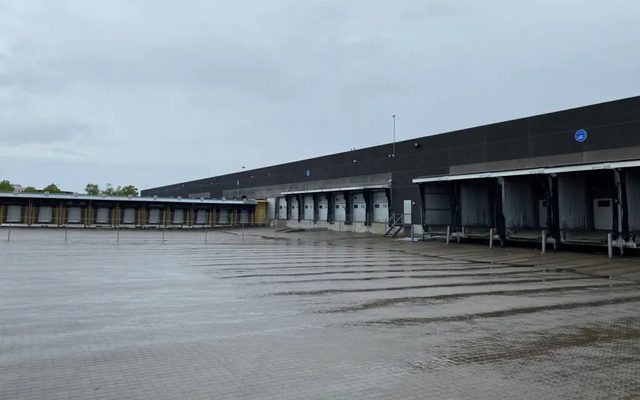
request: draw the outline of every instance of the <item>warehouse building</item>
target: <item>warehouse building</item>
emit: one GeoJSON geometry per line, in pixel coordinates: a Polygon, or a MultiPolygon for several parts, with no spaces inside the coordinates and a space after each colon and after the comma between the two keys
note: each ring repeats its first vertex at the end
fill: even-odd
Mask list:
{"type": "Polygon", "coordinates": [[[193,198],[166,198],[155,196],[146,197],[118,196],[96,196],[72,194],[26,193],[0,193],[0,224],[15,226],[36,227],[56,227],[151,228],[155,227],[172,228],[188,228],[221,226],[260,225],[266,222],[266,201],[193,198]]]}
{"type": "Polygon", "coordinates": [[[640,96],[615,101],[372,147],[283,164],[144,190],[143,195],[191,198],[212,197],[263,199],[267,201],[267,219],[281,221],[291,227],[322,228],[344,231],[383,233],[410,227],[413,233],[451,238],[489,237],[501,241],[538,241],[543,233],[548,243],[605,244],[610,240],[620,247],[634,247],[640,239],[640,96]]]}

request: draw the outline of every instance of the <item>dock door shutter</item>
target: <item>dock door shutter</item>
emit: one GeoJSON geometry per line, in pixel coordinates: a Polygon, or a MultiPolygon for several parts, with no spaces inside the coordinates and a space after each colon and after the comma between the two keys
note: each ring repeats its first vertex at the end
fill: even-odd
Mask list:
{"type": "Polygon", "coordinates": [[[245,209],[241,209],[240,212],[240,221],[238,221],[242,224],[248,224],[249,222],[249,210],[245,209]]]}
{"type": "Polygon", "coordinates": [[[280,197],[278,200],[278,204],[279,204],[277,212],[278,212],[278,219],[287,219],[287,199],[284,197],[280,197]]]}
{"type": "Polygon", "coordinates": [[[149,210],[149,216],[148,223],[151,224],[160,224],[161,215],[161,210],[157,208],[152,208],[150,209],[149,210]]]}
{"type": "Polygon", "coordinates": [[[180,225],[184,223],[184,210],[182,209],[175,209],[173,213],[173,218],[172,223],[176,225],[180,225]]]}
{"type": "Polygon", "coordinates": [[[313,220],[314,218],[314,203],[313,196],[311,195],[306,195],[308,196],[304,196],[304,219],[307,220],[313,220]]]}
{"type": "Polygon", "coordinates": [[[631,169],[625,170],[626,191],[627,201],[629,231],[639,233],[640,229],[640,168],[635,168],[631,169]]]}
{"type": "Polygon", "coordinates": [[[425,225],[430,228],[435,227],[445,227],[452,224],[451,218],[452,216],[452,188],[449,183],[436,182],[432,183],[426,183],[423,185],[424,205],[424,213],[425,225]]]}
{"type": "Polygon", "coordinates": [[[197,210],[196,217],[196,224],[206,224],[207,222],[207,211],[205,210],[199,209],[201,210],[197,210]]]}
{"type": "Polygon", "coordinates": [[[386,192],[383,191],[379,192],[373,192],[373,222],[386,222],[389,217],[388,206],[388,202],[386,192]]]}
{"type": "Polygon", "coordinates": [[[327,221],[328,217],[328,205],[327,196],[325,195],[320,195],[318,198],[318,203],[319,201],[318,208],[318,219],[321,221],[327,221]]]}
{"type": "Polygon", "coordinates": [[[21,215],[22,207],[17,205],[9,205],[7,211],[7,222],[12,223],[20,223],[21,221],[21,215]]]}
{"type": "MultiPolygon", "coordinates": [[[[539,223],[540,218],[536,222],[536,207],[540,208],[540,204],[534,204],[534,200],[533,183],[531,179],[520,177],[506,177],[503,183],[503,210],[506,228],[517,229],[527,229],[536,228],[539,223]]],[[[544,217],[546,221],[546,213],[544,217]]]]}
{"type": "Polygon", "coordinates": [[[82,221],[82,209],[79,207],[70,207],[68,210],[68,215],[67,222],[70,223],[81,223],[82,221]]]}
{"type": "Polygon", "coordinates": [[[40,206],[38,210],[38,215],[37,222],[40,223],[52,223],[53,219],[52,207],[48,206],[40,206]]]}
{"type": "Polygon", "coordinates": [[[123,224],[131,224],[135,223],[135,208],[126,208],[124,209],[123,220],[123,224]]]}
{"type": "Polygon", "coordinates": [[[221,208],[218,217],[218,223],[221,224],[228,224],[229,222],[229,212],[227,208],[221,208]]]}
{"type": "Polygon", "coordinates": [[[489,194],[489,181],[484,180],[466,181],[460,183],[460,205],[461,223],[463,227],[488,227],[492,225],[490,221],[489,194]]]}
{"type": "Polygon", "coordinates": [[[575,173],[571,174],[562,174],[558,176],[558,192],[559,214],[560,229],[567,230],[591,230],[589,214],[588,212],[590,208],[587,189],[586,177],[586,173],[575,173]]]}
{"type": "Polygon", "coordinates": [[[366,218],[366,204],[365,199],[363,193],[357,193],[353,195],[353,222],[365,222],[366,218]]]}
{"type": "Polygon", "coordinates": [[[110,209],[106,207],[100,207],[97,209],[96,216],[96,223],[99,224],[107,224],[109,223],[109,219],[110,209]]]}

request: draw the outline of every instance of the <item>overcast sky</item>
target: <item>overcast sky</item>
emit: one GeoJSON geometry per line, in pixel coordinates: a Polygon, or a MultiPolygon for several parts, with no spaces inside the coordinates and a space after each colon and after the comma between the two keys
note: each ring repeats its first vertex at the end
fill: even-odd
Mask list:
{"type": "Polygon", "coordinates": [[[640,94],[640,2],[636,0],[347,0],[280,0],[226,1],[200,0],[54,0],[0,0],[0,179],[40,187],[54,181],[64,189],[82,191],[87,182],[135,185],[144,188],[248,169],[384,143],[391,140],[391,114],[397,114],[397,139],[405,139],[640,94]]]}

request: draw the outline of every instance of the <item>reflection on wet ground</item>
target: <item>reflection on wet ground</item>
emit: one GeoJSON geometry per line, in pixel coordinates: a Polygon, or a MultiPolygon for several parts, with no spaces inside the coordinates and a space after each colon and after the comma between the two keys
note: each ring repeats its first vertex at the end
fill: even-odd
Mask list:
{"type": "MultiPolygon", "coordinates": [[[[65,245],[63,231],[15,230],[11,242],[0,242],[0,399],[164,399],[281,399],[285,398],[516,399],[630,399],[640,397],[640,283],[619,278],[609,279],[570,272],[565,262],[539,267],[525,261],[510,263],[509,257],[487,262],[485,253],[424,255],[396,248],[392,240],[368,236],[322,237],[303,232],[285,235],[263,230],[208,232],[208,242],[204,243],[202,232],[166,232],[166,243],[156,231],[122,231],[117,243],[112,231],[74,231],[65,245]]],[[[607,261],[594,255],[583,263],[596,266],[607,261]]]]}

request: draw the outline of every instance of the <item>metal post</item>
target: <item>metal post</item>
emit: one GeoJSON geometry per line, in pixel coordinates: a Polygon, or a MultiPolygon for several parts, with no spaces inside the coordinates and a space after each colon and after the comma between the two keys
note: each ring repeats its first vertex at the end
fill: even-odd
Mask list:
{"type": "Polygon", "coordinates": [[[542,233],[542,239],[541,250],[541,254],[545,254],[546,250],[546,231],[543,230],[542,233]]]}
{"type": "Polygon", "coordinates": [[[446,244],[448,245],[450,244],[451,226],[449,225],[447,225],[446,236],[446,244]]]}
{"type": "Polygon", "coordinates": [[[608,254],[608,258],[613,258],[613,254],[612,239],[612,234],[608,232],[607,237],[608,254]]]}
{"type": "Polygon", "coordinates": [[[65,224],[65,243],[67,242],[68,236],[68,224],[65,224]]]}
{"type": "Polygon", "coordinates": [[[166,225],[163,225],[162,234],[162,242],[164,245],[165,241],[165,229],[166,225]]]}
{"type": "Polygon", "coordinates": [[[493,248],[493,231],[494,230],[490,229],[489,240],[489,248],[493,248]]]}
{"type": "Polygon", "coordinates": [[[393,125],[393,136],[392,153],[392,157],[395,158],[395,151],[396,145],[395,147],[396,135],[396,114],[392,115],[393,125]]]}
{"type": "Polygon", "coordinates": [[[205,226],[205,240],[204,238],[205,243],[208,242],[208,227],[206,223],[205,226]]]}
{"type": "Polygon", "coordinates": [[[619,240],[620,254],[622,256],[624,256],[625,242],[624,237],[623,239],[622,235],[621,235],[618,240],[619,240]]]}
{"type": "Polygon", "coordinates": [[[117,235],[116,234],[117,243],[119,243],[119,225],[116,227],[116,231],[117,235]]]}
{"type": "Polygon", "coordinates": [[[9,224],[8,232],[7,241],[10,241],[11,235],[11,225],[13,224],[9,224]]]}
{"type": "Polygon", "coordinates": [[[244,222],[242,222],[242,243],[244,243],[244,222]]]}

